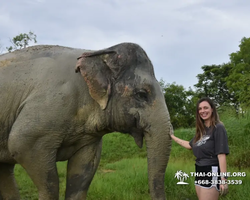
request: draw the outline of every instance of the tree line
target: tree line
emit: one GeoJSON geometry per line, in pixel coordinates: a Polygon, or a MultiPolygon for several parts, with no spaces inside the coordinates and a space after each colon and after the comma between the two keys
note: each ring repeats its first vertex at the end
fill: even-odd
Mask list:
{"type": "MultiPolygon", "coordinates": [[[[229,62],[216,65],[206,65],[202,66],[203,73],[197,75],[198,81],[193,90],[190,86],[187,90],[181,85],[175,83],[166,83],[161,79],[159,82],[162,88],[167,106],[171,117],[171,121],[174,127],[177,128],[184,127],[182,128],[194,127],[195,120],[196,104],[199,98],[206,96],[211,98],[215,103],[218,108],[222,109],[226,107],[230,107],[233,108],[236,114],[243,113],[250,105],[250,38],[243,37],[240,42],[238,51],[229,54],[229,62]]],[[[36,34],[30,31],[29,33],[22,33],[12,38],[10,41],[12,45],[6,48],[9,53],[15,50],[25,48],[30,45],[30,42],[37,43],[36,34]]]]}
{"type": "Polygon", "coordinates": [[[229,107],[234,109],[236,116],[243,113],[250,107],[250,38],[243,37],[240,42],[238,51],[234,52],[229,55],[230,60],[229,62],[216,65],[206,65],[202,66],[203,73],[197,75],[198,81],[194,86],[194,89],[188,88],[188,91],[181,85],[176,84],[175,82],[171,84],[165,84],[164,80],[160,80],[160,84],[163,90],[166,103],[168,107],[172,123],[175,128],[181,128],[194,127],[195,120],[196,104],[199,98],[206,96],[211,98],[215,103],[218,108],[222,110],[229,107]]]}

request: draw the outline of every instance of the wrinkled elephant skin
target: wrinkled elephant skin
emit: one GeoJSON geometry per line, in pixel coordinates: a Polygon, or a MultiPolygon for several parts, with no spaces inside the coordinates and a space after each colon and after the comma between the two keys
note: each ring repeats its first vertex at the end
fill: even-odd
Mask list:
{"type": "Polygon", "coordinates": [[[88,189],[98,166],[100,159],[102,144],[102,136],[108,133],[116,131],[129,134],[134,138],[137,145],[141,147],[145,138],[148,162],[148,176],[151,199],[160,200],[166,199],[165,195],[164,178],[171,147],[171,140],[168,134],[171,125],[169,115],[161,89],[155,77],[153,67],[147,55],[141,47],[132,43],[122,43],[103,50],[93,51],[57,46],[34,46],[0,56],[0,175],[0,199],[16,200],[20,199],[13,172],[15,164],[20,164],[28,173],[38,190],[40,200],[59,200],[59,180],[56,165],[57,161],[68,161],[65,199],[81,200],[86,199],[88,189]]]}

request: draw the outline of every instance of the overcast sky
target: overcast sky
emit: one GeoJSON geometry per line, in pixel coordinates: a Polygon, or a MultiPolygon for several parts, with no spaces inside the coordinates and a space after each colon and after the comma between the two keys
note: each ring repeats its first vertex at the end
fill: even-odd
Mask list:
{"type": "Polygon", "coordinates": [[[32,30],[37,36],[38,44],[49,44],[66,46],[85,49],[102,49],[123,42],[133,42],[138,44],[146,51],[154,66],[157,80],[163,79],[167,83],[172,83],[174,82],[187,88],[197,83],[197,74],[202,73],[201,66],[206,65],[225,63],[229,61],[229,54],[238,50],[238,46],[242,37],[250,37],[250,1],[246,0],[125,0],[33,0],[0,0],[0,43],[3,47],[10,46],[9,39],[21,33],[27,33],[32,30]]]}

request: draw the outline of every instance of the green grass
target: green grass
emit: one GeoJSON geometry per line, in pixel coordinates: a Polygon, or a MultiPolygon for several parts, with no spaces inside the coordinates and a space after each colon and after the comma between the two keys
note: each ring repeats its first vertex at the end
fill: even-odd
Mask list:
{"type": "Polygon", "coordinates": [[[228,134],[230,153],[229,160],[228,164],[231,166],[235,166],[241,168],[245,168],[250,166],[250,158],[249,160],[250,151],[250,109],[249,111],[242,116],[243,115],[236,116],[231,112],[225,112],[221,115],[221,119],[223,122],[226,128],[228,134]]]}
{"type": "MultiPolygon", "coordinates": [[[[148,191],[147,170],[147,162],[145,158],[131,158],[129,159],[125,159],[112,163],[107,164],[98,170],[93,180],[88,193],[88,200],[94,200],[150,200],[150,195],[148,191]]],[[[174,177],[177,170],[182,170],[190,175],[190,172],[194,172],[194,163],[191,161],[187,162],[170,159],[166,173],[165,182],[165,189],[168,199],[175,200],[195,200],[197,199],[193,182],[195,178],[190,176],[187,181],[190,185],[177,185],[178,180],[174,177]]],[[[230,193],[223,199],[228,200],[234,200],[236,199],[247,200],[250,196],[248,192],[250,188],[250,169],[246,170],[240,170],[247,173],[248,176],[244,177],[240,177],[230,178],[230,180],[234,180],[239,179],[243,181],[243,185],[229,185],[230,193]]],[[[16,172],[22,198],[25,200],[33,200],[37,199],[37,190],[23,169],[19,166],[17,166],[16,172]]],[[[66,162],[58,163],[58,168],[60,180],[60,199],[64,199],[66,172],[66,162]]],[[[229,172],[239,172],[239,169],[235,168],[229,168],[229,172]]]]}
{"type": "MultiPolygon", "coordinates": [[[[103,141],[103,145],[102,158],[99,167],[90,187],[88,194],[88,200],[149,200],[150,196],[148,190],[147,171],[146,148],[139,149],[136,145],[133,138],[127,135],[115,133],[104,136],[103,141]]],[[[250,138],[249,119],[248,115],[241,117],[236,117],[230,114],[222,114],[221,118],[228,132],[230,153],[227,157],[228,167],[228,171],[233,172],[246,172],[248,176],[231,178],[231,180],[239,179],[243,181],[243,185],[229,185],[230,194],[220,199],[227,200],[233,200],[238,199],[245,200],[250,199],[249,190],[250,192],[250,165],[249,156],[250,138]]],[[[177,170],[181,170],[189,174],[194,171],[195,158],[191,151],[185,149],[173,142],[170,160],[166,171],[165,184],[165,190],[167,198],[173,200],[197,200],[194,185],[194,177],[187,178],[188,185],[177,185],[178,180],[174,177],[177,170]]],[[[21,194],[22,200],[37,200],[37,190],[24,170],[18,164],[15,169],[15,173],[21,194]]],[[[60,200],[64,199],[66,176],[66,168],[67,162],[59,162],[57,164],[60,183],[60,200]]],[[[186,140],[190,140],[194,134],[194,129],[179,129],[175,131],[175,135],[186,140]]]]}
{"type": "Polygon", "coordinates": [[[130,135],[118,133],[110,133],[112,134],[105,135],[103,138],[102,158],[100,162],[100,166],[104,165],[104,164],[117,161],[122,159],[129,158],[137,157],[141,157],[145,158],[146,156],[146,149],[145,145],[142,146],[144,147],[140,149],[135,143],[134,139],[130,135]]]}

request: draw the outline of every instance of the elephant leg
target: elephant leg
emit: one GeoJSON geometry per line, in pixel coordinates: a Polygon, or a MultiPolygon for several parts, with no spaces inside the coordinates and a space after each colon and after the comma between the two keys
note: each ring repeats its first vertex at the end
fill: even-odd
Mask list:
{"type": "Polygon", "coordinates": [[[53,150],[49,151],[41,150],[42,149],[38,150],[32,148],[32,150],[27,150],[26,149],[25,154],[20,155],[16,155],[15,158],[26,171],[33,182],[36,186],[38,190],[39,198],[39,200],[58,200],[59,196],[59,180],[56,165],[56,157],[57,156],[53,155],[53,150]]]}
{"type": "Polygon", "coordinates": [[[19,191],[18,190],[14,175],[14,164],[10,164],[0,163],[0,200],[16,200],[20,199],[19,191]]]}
{"type": "Polygon", "coordinates": [[[70,158],[68,162],[67,173],[67,179],[66,192],[65,199],[68,200],[85,200],[87,196],[87,192],[91,182],[98,167],[101,155],[102,143],[102,139],[101,139],[96,142],[92,144],[85,146],[78,151],[74,156],[70,158]]]}
{"type": "Polygon", "coordinates": [[[13,126],[13,128],[9,138],[9,150],[14,158],[26,171],[33,182],[36,186],[38,190],[39,196],[39,200],[58,200],[59,196],[59,180],[56,165],[57,141],[50,135],[45,133],[43,134],[34,131],[32,135],[29,131],[30,129],[29,127],[27,131],[23,130],[21,126],[13,126]]]}

